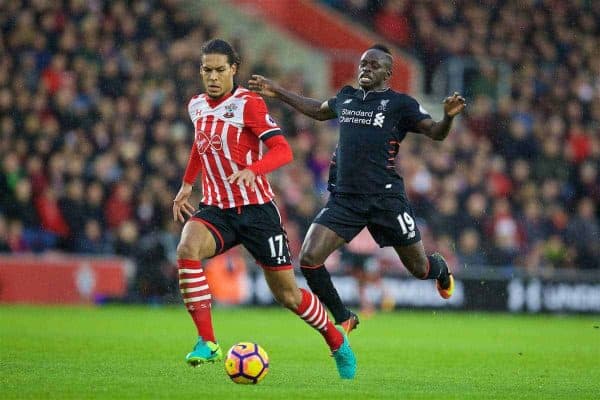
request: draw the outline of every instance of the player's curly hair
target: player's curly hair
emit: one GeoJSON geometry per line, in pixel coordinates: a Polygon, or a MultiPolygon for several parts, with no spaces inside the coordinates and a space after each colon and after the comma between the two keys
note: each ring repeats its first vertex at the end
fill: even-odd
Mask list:
{"type": "Polygon", "coordinates": [[[241,59],[239,55],[227,41],[220,39],[213,39],[206,42],[202,45],[201,52],[202,55],[211,54],[222,54],[227,56],[229,64],[239,66],[241,62],[241,59]]]}

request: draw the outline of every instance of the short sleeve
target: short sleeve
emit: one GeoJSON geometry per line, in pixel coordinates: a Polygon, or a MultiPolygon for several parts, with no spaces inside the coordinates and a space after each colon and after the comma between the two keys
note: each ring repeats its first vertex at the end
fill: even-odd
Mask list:
{"type": "Polygon", "coordinates": [[[332,97],[327,101],[329,109],[332,111],[337,115],[337,107],[336,109],[337,101],[337,97],[332,97]]]}
{"type": "Polygon", "coordinates": [[[408,97],[402,110],[402,116],[401,123],[406,130],[413,131],[417,131],[417,123],[425,119],[431,119],[431,115],[412,97],[408,97]]]}
{"type": "Polygon", "coordinates": [[[252,96],[247,98],[244,110],[244,124],[249,130],[263,141],[264,141],[273,136],[281,134],[280,128],[273,118],[269,114],[265,102],[261,97],[256,96],[252,96]]]}

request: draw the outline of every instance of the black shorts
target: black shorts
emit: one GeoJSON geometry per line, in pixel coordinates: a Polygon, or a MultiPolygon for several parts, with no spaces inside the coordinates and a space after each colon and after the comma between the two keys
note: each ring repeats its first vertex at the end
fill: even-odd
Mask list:
{"type": "Polygon", "coordinates": [[[203,223],[214,237],[216,244],[216,254],[220,254],[241,243],[252,255],[260,266],[266,269],[273,270],[292,269],[292,262],[286,233],[282,226],[280,215],[276,205],[272,202],[260,205],[251,205],[227,209],[223,209],[213,206],[200,204],[199,209],[194,215],[192,219],[203,223]]]}
{"type": "Polygon", "coordinates": [[[334,231],[348,243],[366,226],[373,237],[380,247],[393,246],[404,246],[416,243],[421,240],[420,233],[417,226],[412,209],[406,197],[402,194],[394,195],[387,194],[383,195],[337,194],[333,193],[330,197],[326,205],[315,218],[314,223],[323,225],[334,231]]]}

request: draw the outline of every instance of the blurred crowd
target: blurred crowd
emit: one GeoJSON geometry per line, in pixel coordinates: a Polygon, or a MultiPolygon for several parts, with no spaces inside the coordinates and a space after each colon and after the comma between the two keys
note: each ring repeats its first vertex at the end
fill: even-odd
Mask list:
{"type": "MultiPolygon", "coordinates": [[[[138,267],[138,290],[149,293],[162,292],[172,272],[181,225],[172,221],[171,207],[185,168],[193,133],[186,106],[190,97],[201,91],[199,72],[200,45],[208,38],[223,36],[210,9],[196,17],[179,8],[178,0],[138,0],[105,2],[100,0],[30,1],[0,1],[0,251],[13,253],[57,251],[91,254],[116,254],[134,258],[138,267]]],[[[511,96],[498,98],[483,89],[493,74],[481,76],[480,89],[468,101],[468,112],[456,125],[450,137],[440,144],[412,135],[402,144],[398,160],[428,251],[439,250],[455,265],[575,268],[600,268],[599,204],[600,200],[600,2],[524,1],[409,1],[328,0],[398,45],[416,54],[430,70],[450,56],[471,55],[481,60],[501,58],[513,68],[511,96]]],[[[295,152],[295,163],[271,175],[294,255],[298,253],[302,238],[320,207],[325,203],[329,161],[337,139],[337,122],[317,123],[275,102],[268,102],[273,116],[282,126],[295,152]]],[[[252,72],[279,79],[287,88],[311,95],[310,79],[297,71],[284,71],[272,53],[250,54],[240,38],[224,37],[232,42],[243,58],[237,81],[243,86],[252,72]]],[[[384,251],[379,253],[381,264],[395,259],[384,251]]]]}

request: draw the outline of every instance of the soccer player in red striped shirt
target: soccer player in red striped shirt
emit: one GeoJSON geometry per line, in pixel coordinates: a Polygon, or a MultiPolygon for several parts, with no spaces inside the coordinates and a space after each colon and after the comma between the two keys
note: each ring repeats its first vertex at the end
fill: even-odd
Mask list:
{"type": "Polygon", "coordinates": [[[187,363],[193,366],[222,359],[222,351],[215,338],[211,318],[211,292],[202,267],[202,260],[224,252],[241,243],[262,267],[267,282],[276,300],[321,333],[333,354],[340,377],[352,380],[356,369],[355,357],[344,334],[335,328],[321,303],[312,292],[298,288],[292,266],[288,243],[266,174],[292,161],[292,152],[279,127],[269,114],[263,99],[257,94],[234,84],[234,77],[240,62],[239,57],[229,43],[215,38],[205,43],[202,48],[201,75],[206,92],[192,98],[187,108],[194,126],[195,136],[182,185],[174,200],[173,217],[183,223],[188,215],[177,250],[180,289],[187,309],[196,325],[199,338],[193,350],[186,357],[187,363]],[[203,198],[197,211],[189,202],[193,183],[201,172],[203,198]]]}

